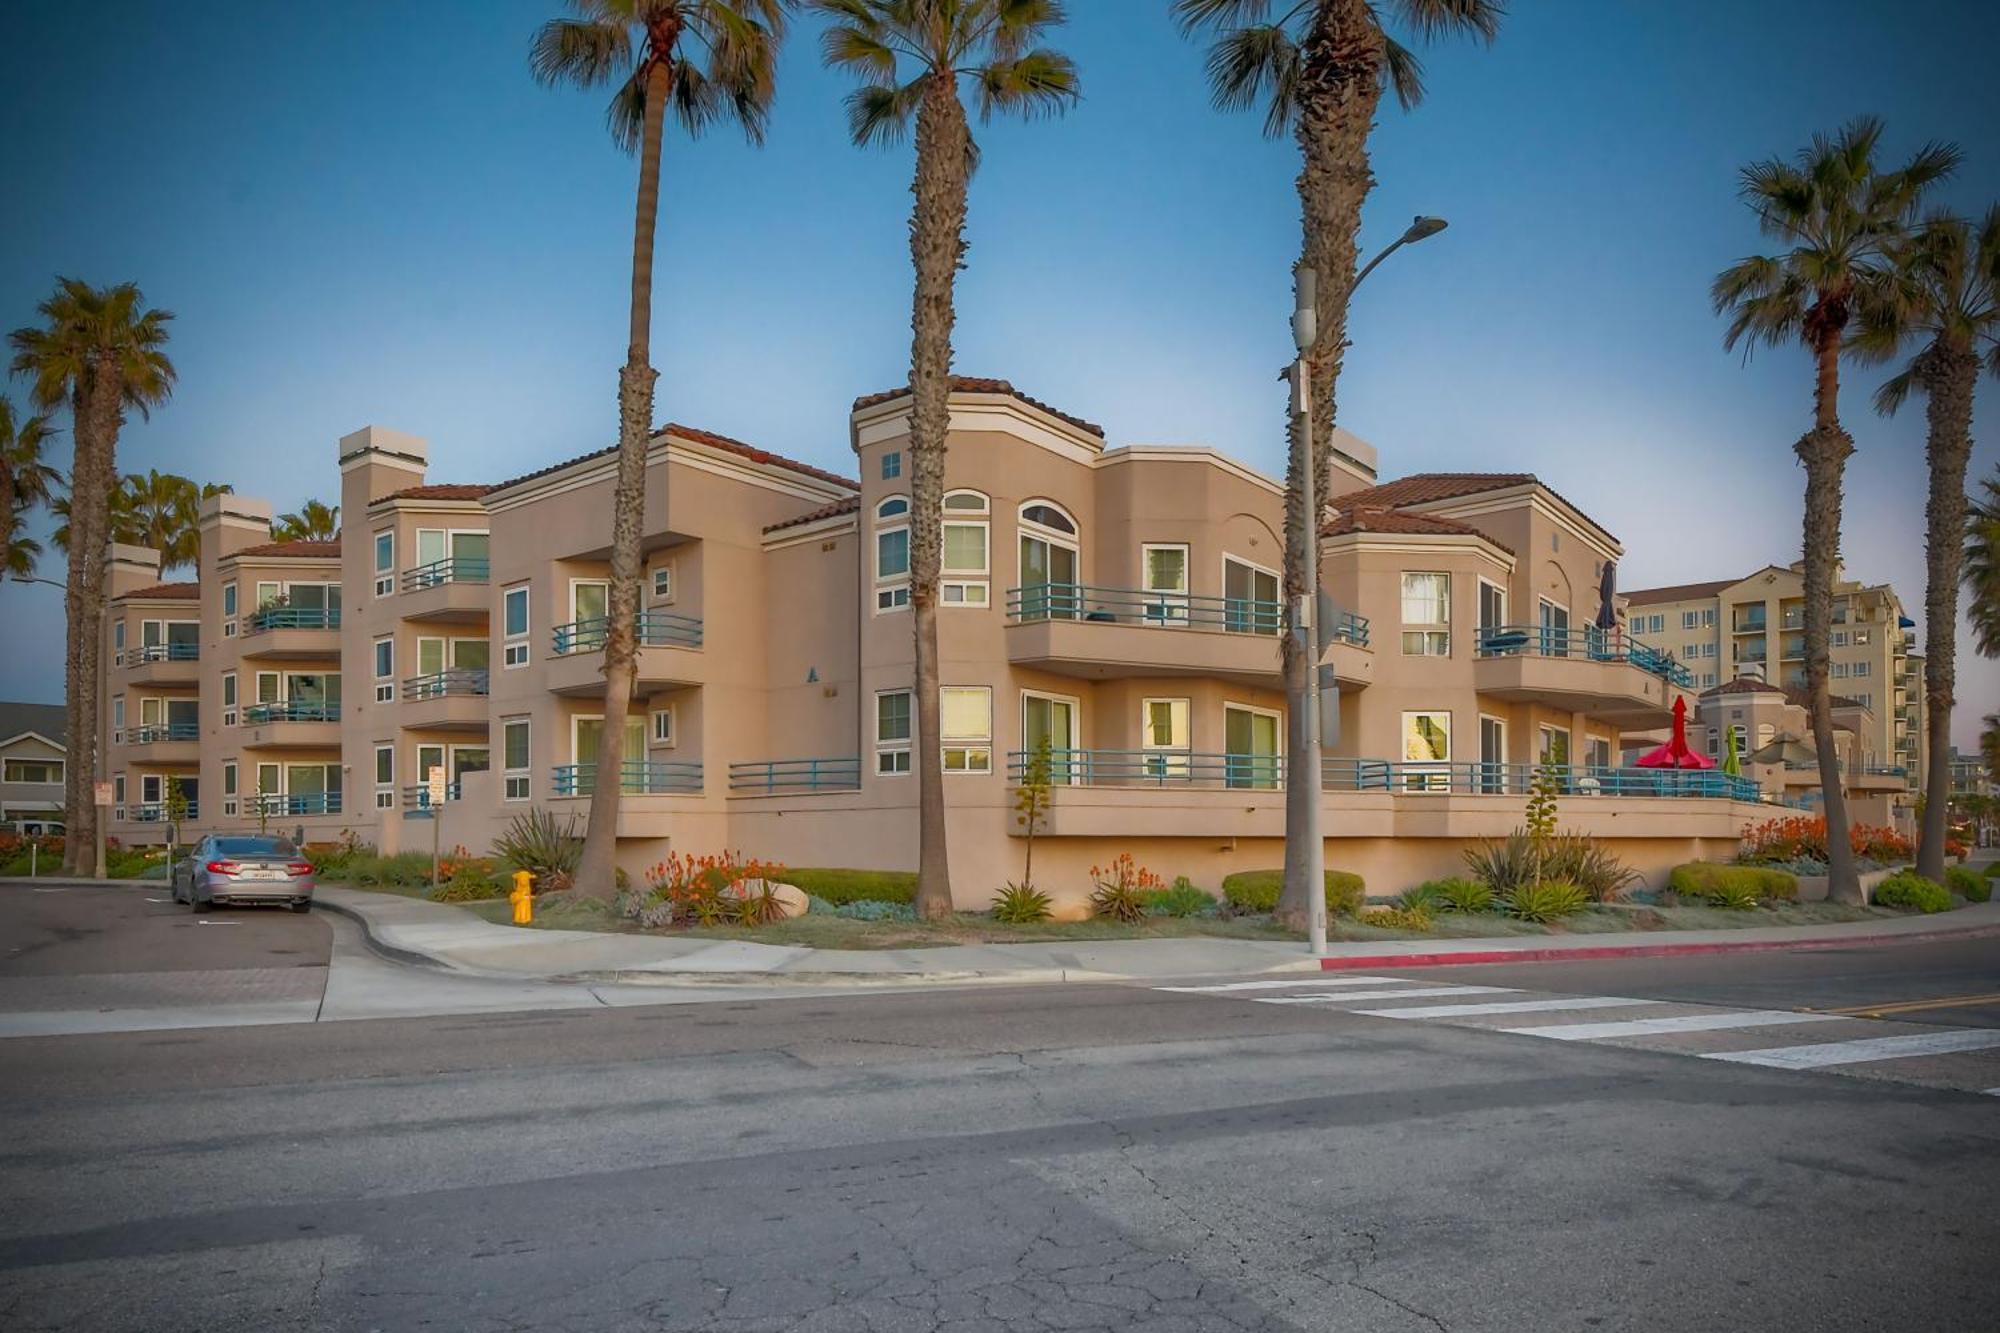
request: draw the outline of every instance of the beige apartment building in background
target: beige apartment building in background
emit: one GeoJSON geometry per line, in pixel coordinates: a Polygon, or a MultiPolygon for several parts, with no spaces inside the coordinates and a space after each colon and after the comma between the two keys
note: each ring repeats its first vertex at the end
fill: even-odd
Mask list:
{"type": "MultiPolygon", "coordinates": [[[[707,431],[668,425],[649,446],[639,660],[618,833],[620,865],[637,875],[668,852],[732,850],[791,865],[910,869],[916,860],[915,746],[936,744],[944,762],[954,893],[974,908],[1022,870],[1014,792],[1031,754],[1049,747],[1057,790],[1036,848],[1037,879],[1064,900],[1087,894],[1090,868],[1128,850],[1151,869],[1214,889],[1226,873],[1281,864],[1287,723],[1279,664],[1282,486],[1203,446],[1109,446],[1103,429],[992,380],[959,379],[951,396],[940,636],[943,734],[916,735],[909,585],[908,391],[859,398],[848,421],[856,475],[840,476],[707,431]]],[[[338,442],[343,535],[334,543],[272,543],[266,504],[230,494],[205,503],[197,578],[163,584],[154,552],[117,548],[108,618],[106,778],[119,786],[112,833],[136,841],[160,837],[173,778],[196,830],[273,826],[317,841],[347,833],[383,849],[487,848],[513,817],[536,807],[585,819],[601,732],[613,450],[605,449],[496,484],[430,480],[424,441],[372,426],[338,442]],[[439,768],[446,800],[430,806],[423,781],[439,768]]],[[[1653,881],[1679,861],[1732,854],[1741,827],[1770,813],[1755,780],[1622,767],[1624,737],[1665,727],[1676,699],[1696,705],[1700,679],[1671,659],[1682,636],[1641,632],[1602,591],[1622,549],[1611,532],[1529,473],[1427,474],[1380,482],[1373,447],[1343,432],[1320,540],[1321,579],[1344,613],[1322,659],[1341,725],[1321,778],[1328,865],[1360,871],[1378,893],[1461,870],[1464,849],[1520,825],[1529,781],[1544,762],[1562,775],[1562,824],[1604,840],[1653,881]]]]}

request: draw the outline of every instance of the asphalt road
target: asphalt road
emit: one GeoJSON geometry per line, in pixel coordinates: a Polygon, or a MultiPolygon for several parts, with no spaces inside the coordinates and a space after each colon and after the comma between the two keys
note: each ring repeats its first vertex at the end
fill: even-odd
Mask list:
{"type": "MultiPolygon", "coordinates": [[[[1046,1330],[1992,1329],[2000,1302],[2000,1096],[2000,1053],[1974,1024],[1789,1015],[1788,1009],[2000,990],[2000,940],[1822,956],[1761,954],[1731,960],[1439,970],[1231,991],[1092,986],[954,990],[0,1039],[0,1327],[12,1330],[1046,1330]],[[1803,1071],[1731,1062],[1746,1052],[1871,1039],[1877,1033],[1959,1042],[1951,1053],[1803,1071]],[[1542,1040],[1498,1027],[1662,1014],[1684,1023],[1734,1022],[1747,1003],[1760,1027],[1630,1039],[1542,1040]]],[[[0,981],[60,959],[152,961],[88,934],[18,954],[0,930],[0,981]]],[[[222,973],[265,967],[273,944],[247,923],[184,939],[222,973]]],[[[91,987],[99,974],[42,971],[46,983],[91,987]]],[[[337,931],[325,966],[335,987],[346,965],[337,931]]],[[[284,929],[325,923],[270,913],[284,929]]]]}

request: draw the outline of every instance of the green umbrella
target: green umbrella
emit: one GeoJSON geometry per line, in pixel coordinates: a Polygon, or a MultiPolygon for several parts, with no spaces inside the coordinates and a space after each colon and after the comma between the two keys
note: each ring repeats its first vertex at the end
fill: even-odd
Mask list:
{"type": "Polygon", "coordinates": [[[1725,755],[1720,767],[1721,772],[1731,777],[1740,777],[1742,771],[1738,748],[1737,733],[1734,728],[1730,728],[1726,735],[1725,755]]]}

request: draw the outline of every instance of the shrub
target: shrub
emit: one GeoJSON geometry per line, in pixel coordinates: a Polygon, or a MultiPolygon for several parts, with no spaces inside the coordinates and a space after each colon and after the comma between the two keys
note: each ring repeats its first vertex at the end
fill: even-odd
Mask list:
{"type": "MultiPolygon", "coordinates": [[[[1224,878],[1222,888],[1225,899],[1240,912],[1269,913],[1276,910],[1282,890],[1283,869],[1238,872],[1224,878]]],[[[1365,883],[1363,877],[1354,873],[1329,869],[1325,873],[1325,894],[1329,915],[1344,913],[1351,914],[1360,909],[1365,899],[1365,883]]]]}
{"type": "Polygon", "coordinates": [[[1720,907],[1741,910],[1756,906],[1761,899],[1794,900],[1799,892],[1797,878],[1789,872],[1772,867],[1697,862],[1676,867],[1669,875],[1669,887],[1679,895],[1720,907]]]}
{"type": "Polygon", "coordinates": [[[1164,888],[1161,878],[1138,864],[1131,853],[1120,853],[1107,867],[1091,866],[1090,874],[1095,887],[1090,897],[1093,915],[1134,925],[1147,917],[1147,896],[1164,888]]]}
{"type": "Polygon", "coordinates": [[[746,884],[734,897],[734,918],[738,924],[755,927],[769,924],[786,919],[787,911],[784,903],[779,897],[774,886],[774,881],[760,878],[755,881],[755,888],[746,884]]]}
{"type": "Polygon", "coordinates": [[[784,881],[784,867],[741,858],[740,852],[726,852],[698,857],[673,852],[647,870],[647,890],[622,894],[617,901],[624,916],[647,923],[713,926],[732,923],[756,927],[784,918],[784,909],[771,884],[784,881]]]}
{"type": "Polygon", "coordinates": [[[1396,905],[1407,910],[1420,910],[1430,912],[1445,910],[1444,897],[1437,881],[1418,884],[1404,891],[1396,901],[1396,905]]]}
{"type": "MultiPolygon", "coordinates": [[[[1827,840],[1824,816],[1794,816],[1771,820],[1744,829],[1741,861],[1759,864],[1791,861],[1805,856],[1824,863],[1827,859],[1827,840]]],[[[1888,826],[1872,826],[1858,823],[1850,826],[1850,847],[1855,857],[1883,864],[1906,859],[1913,854],[1912,841],[1888,826]]]]}
{"type": "Polygon", "coordinates": [[[1983,874],[1986,878],[1990,878],[2000,877],[2000,861],[1994,861],[1985,867],[1983,874]]]}
{"type": "Polygon", "coordinates": [[[842,918],[873,922],[882,921],[912,921],[916,919],[914,908],[909,903],[869,900],[863,899],[839,905],[832,909],[832,914],[842,918]]]}
{"type": "Polygon", "coordinates": [[[1518,828],[1502,839],[1490,839],[1463,851],[1463,859],[1473,878],[1487,885],[1497,896],[1505,898],[1518,888],[1530,885],[1535,879],[1533,868],[1534,844],[1527,830],[1518,828]]]}
{"type": "Polygon", "coordinates": [[[785,871],[784,881],[834,905],[862,901],[893,903],[912,903],[914,899],[917,878],[915,873],[856,869],[790,868],[785,871]]]}
{"type": "Polygon", "coordinates": [[[572,813],[560,823],[553,813],[539,808],[516,814],[493,844],[494,854],[509,867],[532,871],[539,881],[560,879],[572,882],[581,859],[582,841],[579,831],[579,817],[572,813]]]}
{"type": "Polygon", "coordinates": [[[1027,924],[1047,921],[1051,915],[1051,897],[1029,885],[1009,883],[992,901],[991,915],[996,922],[1008,924],[1027,924]]]}
{"type": "Polygon", "coordinates": [[[1544,923],[1580,912],[1589,902],[1589,896],[1581,886],[1561,881],[1545,881],[1517,887],[1506,898],[1508,910],[1522,920],[1544,923]]]}
{"type": "Polygon", "coordinates": [[[1433,916],[1422,907],[1378,907],[1364,909],[1356,918],[1361,924],[1378,928],[1404,930],[1428,933],[1433,929],[1433,916]]]}
{"type": "Polygon", "coordinates": [[[1905,869],[1890,876],[1875,887],[1872,900],[1878,905],[1907,909],[1929,914],[1949,910],[1952,905],[1950,894],[1944,886],[1905,869]]]}
{"type": "Polygon", "coordinates": [[[1949,890],[1971,902],[1984,902],[1990,898],[1991,886],[1984,877],[1964,866],[1952,866],[1946,868],[1944,883],[1949,890]]]}
{"type": "Polygon", "coordinates": [[[1596,902],[1616,901],[1631,883],[1639,878],[1638,873],[1608,849],[1589,837],[1578,834],[1563,834],[1549,841],[1545,846],[1539,869],[1544,879],[1578,884],[1596,902]]]}
{"type": "Polygon", "coordinates": [[[377,885],[404,888],[413,888],[429,885],[431,873],[431,858],[427,853],[408,852],[386,857],[369,854],[359,854],[350,859],[343,871],[347,882],[364,886],[377,885]]]}
{"type": "Polygon", "coordinates": [[[1216,906],[1215,898],[1196,886],[1186,876],[1178,877],[1172,887],[1152,890],[1145,895],[1145,905],[1149,914],[1175,918],[1186,918],[1213,914],[1216,906]]]}
{"type": "Polygon", "coordinates": [[[1441,910],[1460,913],[1480,913],[1490,911],[1496,902],[1491,887],[1476,881],[1454,877],[1432,882],[1430,886],[1436,890],[1441,910]]]}

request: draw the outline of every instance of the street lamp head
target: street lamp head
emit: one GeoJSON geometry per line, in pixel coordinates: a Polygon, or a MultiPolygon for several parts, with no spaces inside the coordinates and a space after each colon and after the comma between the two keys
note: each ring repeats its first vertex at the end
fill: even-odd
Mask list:
{"type": "Polygon", "coordinates": [[[1404,241],[1413,243],[1429,237],[1446,229],[1449,224],[1444,218],[1420,215],[1415,218],[1403,237],[1404,241]]]}

